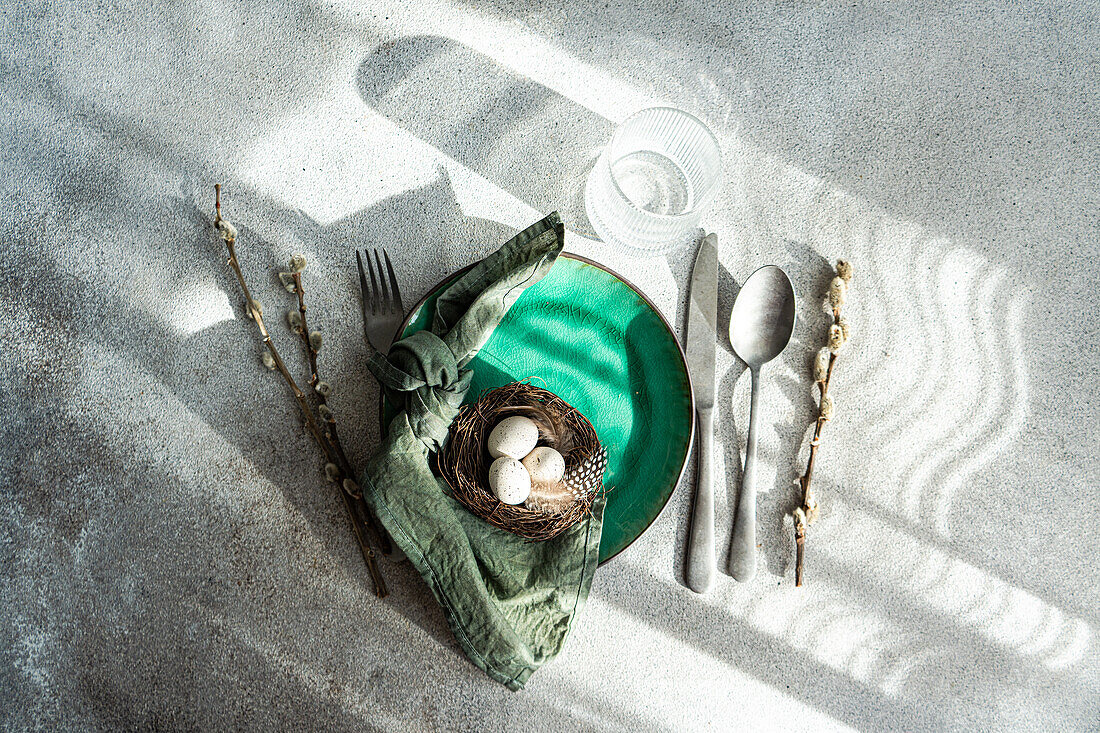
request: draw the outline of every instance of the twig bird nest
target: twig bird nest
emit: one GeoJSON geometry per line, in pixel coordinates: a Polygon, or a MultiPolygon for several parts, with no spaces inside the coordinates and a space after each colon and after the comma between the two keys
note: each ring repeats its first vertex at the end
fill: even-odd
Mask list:
{"type": "Polygon", "coordinates": [[[439,471],[448,483],[455,498],[473,513],[496,526],[531,540],[541,541],[553,538],[588,515],[595,497],[604,490],[602,480],[608,458],[590,422],[577,410],[553,393],[525,382],[514,382],[483,394],[477,402],[463,406],[450,428],[449,439],[437,457],[439,471]],[[531,419],[538,428],[538,445],[553,448],[565,458],[565,473],[560,481],[533,485],[530,495],[523,504],[507,504],[501,501],[489,487],[488,472],[493,460],[487,448],[490,433],[501,420],[518,415],[531,419]]]}

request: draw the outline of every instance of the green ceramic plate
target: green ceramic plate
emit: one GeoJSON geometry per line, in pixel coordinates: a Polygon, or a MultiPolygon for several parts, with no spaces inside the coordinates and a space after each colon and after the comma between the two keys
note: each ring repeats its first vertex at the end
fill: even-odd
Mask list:
{"type": "MultiPolygon", "coordinates": [[[[529,377],[567,401],[589,419],[610,456],[604,483],[609,490],[600,549],[601,563],[613,557],[639,537],[659,515],[680,479],[693,438],[693,396],[683,354],[667,322],[649,301],[629,283],[598,264],[573,255],[562,255],[546,277],[523,293],[470,365],[474,374],[467,401],[474,401],[486,390],[529,377]]],[[[451,278],[435,287],[411,313],[402,331],[403,337],[429,326],[436,297],[451,278]]]]}

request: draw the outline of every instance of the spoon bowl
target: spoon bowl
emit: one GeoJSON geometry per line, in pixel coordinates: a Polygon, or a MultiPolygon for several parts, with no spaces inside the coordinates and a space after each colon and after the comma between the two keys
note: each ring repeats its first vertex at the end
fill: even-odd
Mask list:
{"type": "Polygon", "coordinates": [[[729,331],[730,341],[736,353],[750,368],[752,379],[749,427],[741,490],[738,501],[729,557],[729,571],[740,582],[749,581],[755,574],[756,545],[755,534],[756,517],[755,468],[757,449],[758,397],[762,366],[780,354],[790,341],[795,321],[795,296],[792,284],[784,271],[777,266],[769,265],[758,269],[748,278],[736,297],[731,314],[729,331]]]}
{"type": "Polygon", "coordinates": [[[795,321],[795,296],[793,287],[786,273],[775,265],[766,265],[753,272],[739,291],[732,309],[729,328],[729,338],[735,352],[751,369],[757,369],[780,354],[791,338],[795,321]]]}

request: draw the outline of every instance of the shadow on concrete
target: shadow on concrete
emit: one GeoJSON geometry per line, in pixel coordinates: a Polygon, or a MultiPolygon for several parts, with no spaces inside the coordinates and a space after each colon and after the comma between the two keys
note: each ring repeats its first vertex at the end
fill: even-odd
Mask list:
{"type": "MultiPolygon", "coordinates": [[[[769,685],[783,691],[842,722],[861,729],[889,729],[904,721],[907,728],[938,730],[963,717],[959,702],[943,704],[957,694],[941,688],[938,704],[929,706],[921,693],[936,694],[937,688],[967,679],[984,689],[993,689],[1009,670],[1021,668],[1021,658],[990,645],[984,638],[957,627],[951,617],[921,609],[915,603],[899,597],[891,597],[912,613],[922,631],[903,641],[902,645],[883,650],[873,636],[866,640],[866,649],[879,659],[866,680],[858,679],[847,671],[822,664],[811,653],[825,643],[817,637],[835,626],[854,623],[838,609],[810,604],[791,623],[806,630],[800,655],[792,655],[777,647],[772,636],[725,609],[700,603],[696,594],[666,585],[646,572],[625,566],[615,569],[616,577],[598,581],[598,597],[678,640],[769,685]],[[893,677],[903,680],[904,695],[889,695],[881,689],[893,677]],[[981,649],[983,662],[979,666],[967,650],[981,649]],[[940,672],[950,670],[950,677],[941,681],[940,672]]],[[[844,568],[823,560],[821,574],[859,597],[879,592],[865,586],[853,587],[853,575],[844,568]]],[[[744,614],[767,613],[767,609],[754,604],[744,614]]],[[[863,647],[857,645],[849,657],[854,665],[863,647]]],[[[983,700],[974,699],[970,715],[982,708],[983,700]]]]}
{"type": "Polygon", "coordinates": [[[374,50],[359,66],[358,89],[365,102],[398,125],[541,212],[558,211],[568,229],[596,239],[584,209],[584,185],[589,171],[614,129],[609,121],[538,83],[517,74],[492,59],[452,39],[435,36],[409,36],[386,42],[374,50]]]}
{"type": "MultiPolygon", "coordinates": [[[[99,343],[156,377],[229,445],[233,445],[302,513],[327,553],[343,559],[341,565],[349,577],[366,578],[349,533],[331,532],[332,525],[342,519],[337,498],[317,500],[329,488],[316,477],[290,469],[291,458],[311,449],[303,435],[272,441],[269,426],[297,424],[290,400],[270,400],[271,387],[248,374],[213,374],[214,365],[246,359],[248,346],[256,343],[237,306],[237,321],[218,323],[191,336],[181,344],[175,334],[141,308],[131,306],[111,293],[110,278],[137,275],[132,271],[119,273],[92,263],[56,268],[47,256],[36,266],[32,264],[14,285],[13,301],[47,331],[65,332],[68,344],[99,343]],[[146,335],[137,345],[130,338],[135,331],[146,335]],[[67,293],[61,300],[44,293],[67,293]]],[[[25,456],[38,449],[54,456],[74,441],[89,440],[87,450],[74,454],[69,477],[88,476],[96,483],[116,489],[112,504],[99,504],[79,498],[80,485],[70,480],[69,491],[55,492],[44,479],[66,475],[56,464],[39,476],[24,467],[18,475],[16,503],[56,533],[45,542],[41,536],[32,538],[51,552],[63,553],[79,539],[90,518],[140,527],[139,534],[128,558],[140,569],[150,548],[169,553],[179,548],[159,543],[149,535],[163,529],[168,537],[188,537],[189,526],[181,526],[180,514],[188,510],[184,504],[151,518],[141,514],[144,483],[133,480],[114,481],[117,475],[151,470],[120,449],[92,441],[88,430],[69,417],[55,423],[51,412],[60,402],[41,393],[77,387],[80,375],[56,370],[70,368],[93,369],[95,365],[82,363],[78,351],[57,350],[61,364],[47,377],[27,376],[27,391],[4,399],[19,406],[13,413],[26,417],[14,424],[12,444],[25,456]],[[93,467],[82,474],[78,463],[84,461],[93,467]],[[106,506],[114,515],[102,517],[106,506]]],[[[744,623],[687,600],[676,600],[677,619],[665,629],[672,636],[774,685],[852,725],[864,725],[869,718],[878,728],[892,727],[903,714],[907,723],[940,729],[950,723],[951,711],[929,706],[916,709],[911,701],[887,699],[845,674],[779,647],[774,639],[744,623]],[[829,698],[821,690],[850,690],[845,699],[829,698]],[[772,650],[763,657],[750,657],[748,651],[772,650]],[[825,679],[829,683],[817,689],[810,680],[825,679]]],[[[181,244],[178,262],[149,257],[149,268],[166,268],[179,282],[196,269],[219,273],[225,292],[236,293],[216,248],[206,247],[209,237],[206,219],[197,212],[208,210],[208,203],[179,198],[170,211],[141,203],[147,198],[121,180],[123,171],[106,159],[84,160],[85,151],[78,148],[54,150],[44,134],[42,141],[19,140],[38,149],[44,161],[57,152],[67,175],[57,182],[65,199],[85,209],[86,226],[114,224],[115,230],[102,236],[116,236],[130,218],[173,217],[183,225],[165,232],[181,244]]],[[[225,591],[231,577],[248,578],[249,568],[217,567],[182,571],[177,579],[152,577],[101,596],[108,601],[130,593],[143,608],[133,621],[111,613],[108,602],[96,607],[97,630],[66,631],[65,643],[82,634],[89,648],[134,652],[133,646],[112,644],[131,628],[146,627],[166,641],[157,651],[181,661],[134,669],[152,673],[145,681],[159,690],[194,678],[196,667],[203,671],[233,666],[213,650],[197,647],[171,615],[160,616],[178,592],[192,593],[197,586],[209,605],[236,601],[225,591]],[[157,595],[158,583],[168,584],[164,595],[157,595]]],[[[486,136],[475,130],[472,145],[448,141],[462,137],[457,128],[433,140],[432,120],[401,107],[392,100],[401,79],[361,68],[361,93],[404,117],[415,130],[419,124],[427,140],[483,175],[499,177],[498,171],[548,131],[556,114],[533,120],[522,115],[511,120],[495,117],[491,96],[478,102],[466,120],[480,120],[499,133],[497,140],[510,139],[510,146],[476,142],[486,136]],[[507,125],[515,124],[526,133],[509,139],[507,125]]],[[[555,169],[553,160],[543,162],[560,175],[532,181],[541,168],[529,167],[507,176],[500,185],[543,210],[556,200],[563,211],[570,211],[577,231],[586,231],[576,203],[576,193],[593,151],[570,147],[575,139],[603,145],[600,121],[566,114],[578,127],[556,141],[566,150],[567,164],[555,169]]],[[[180,185],[184,165],[137,124],[68,99],[58,106],[77,114],[94,134],[110,138],[121,132],[133,147],[111,153],[138,151],[163,164],[149,179],[159,185],[180,185]]],[[[423,200],[447,199],[448,184],[439,182],[440,189],[425,188],[383,202],[328,229],[302,220],[303,236],[331,237],[366,243],[372,233],[371,216],[390,221],[423,217],[423,200]]],[[[437,607],[414,574],[383,566],[391,585],[402,588],[391,602],[457,653],[437,607]]],[[[107,684],[89,693],[105,711],[103,719],[128,724],[188,723],[168,709],[161,720],[150,702],[127,697],[120,688],[107,684]],[[116,707],[138,710],[129,716],[117,712],[116,707]]],[[[677,591],[641,574],[636,583],[600,586],[614,604],[651,622],[663,610],[650,599],[677,591]]],[[[1036,587],[1065,606],[1096,620],[1094,609],[1081,607],[1067,590],[1050,586],[1009,566],[1000,566],[996,572],[1019,588],[1036,587]]],[[[900,520],[898,526],[956,557],[966,557],[978,567],[990,565],[991,558],[965,541],[954,542],[900,520]]],[[[497,70],[498,91],[512,89],[537,110],[556,109],[565,102],[549,99],[505,70],[497,70]]],[[[401,54],[427,48],[467,66],[481,62],[450,42],[420,40],[397,48],[401,54]]],[[[271,273],[279,263],[274,245],[246,228],[244,235],[256,243],[249,267],[271,273]]],[[[40,232],[9,240],[27,251],[65,244],[34,239],[40,232]]],[[[471,227],[462,217],[447,214],[437,236],[471,227]]],[[[822,562],[822,573],[839,584],[852,582],[847,571],[822,562]]],[[[228,660],[249,659],[248,652],[231,643],[224,645],[228,660]]],[[[375,399],[367,380],[352,383],[352,389],[369,401],[375,399]]],[[[804,350],[811,355],[819,326],[808,325],[804,350]]],[[[723,377],[721,393],[730,394],[738,375],[735,369],[723,377]]],[[[806,353],[790,352],[792,370],[806,369],[806,353]]],[[[852,589],[871,602],[882,595],[881,589],[864,587],[852,589]]],[[[326,720],[325,705],[304,702],[301,708],[326,720]]],[[[372,422],[363,421],[368,427],[356,446],[361,456],[370,442],[372,422]]],[[[790,442],[803,439],[798,424],[786,426],[790,442]]],[[[787,383],[793,401],[806,399],[805,391],[787,383]]],[[[919,617],[949,632],[950,620],[919,617]]],[[[915,683],[917,691],[933,685],[925,676],[915,683]]],[[[741,462],[727,454],[727,473],[741,462]]],[[[417,64],[398,58],[396,66],[415,69],[417,64]]],[[[100,594],[104,585],[76,586],[100,594]]],[[[189,537],[219,540],[203,531],[189,537]]],[[[870,190],[885,180],[881,175],[871,179],[870,190]]],[[[348,297],[354,297],[354,281],[349,276],[348,297]]],[[[233,719],[247,724],[253,720],[243,714],[233,719]]],[[[227,685],[239,681],[230,673],[225,673],[227,685]]],[[[227,531],[248,535],[239,527],[227,527],[227,531]]],[[[373,56],[377,62],[386,51],[381,47],[373,56]]],[[[88,667],[81,675],[103,674],[88,667]]],[[[134,569],[120,566],[120,578],[134,569]]],[[[106,583],[104,578],[91,578],[88,583],[106,583]]],[[[261,602],[249,608],[261,614],[261,602]]],[[[764,554],[779,557],[774,549],[764,554]]],[[[343,720],[350,728],[357,721],[343,720]]]]}

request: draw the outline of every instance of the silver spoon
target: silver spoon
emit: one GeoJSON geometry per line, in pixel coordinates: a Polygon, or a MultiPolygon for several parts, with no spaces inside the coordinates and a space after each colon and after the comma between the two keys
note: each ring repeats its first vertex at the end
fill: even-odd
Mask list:
{"type": "Polygon", "coordinates": [[[729,335],[734,351],[750,368],[752,381],[749,426],[742,484],[735,517],[728,566],[731,574],[737,581],[746,582],[754,576],[756,567],[756,510],[755,467],[757,448],[758,399],[762,366],[779,355],[787,345],[792,335],[795,319],[795,294],[789,278],[780,267],[769,265],[758,269],[747,279],[736,297],[730,317],[729,335]]]}

